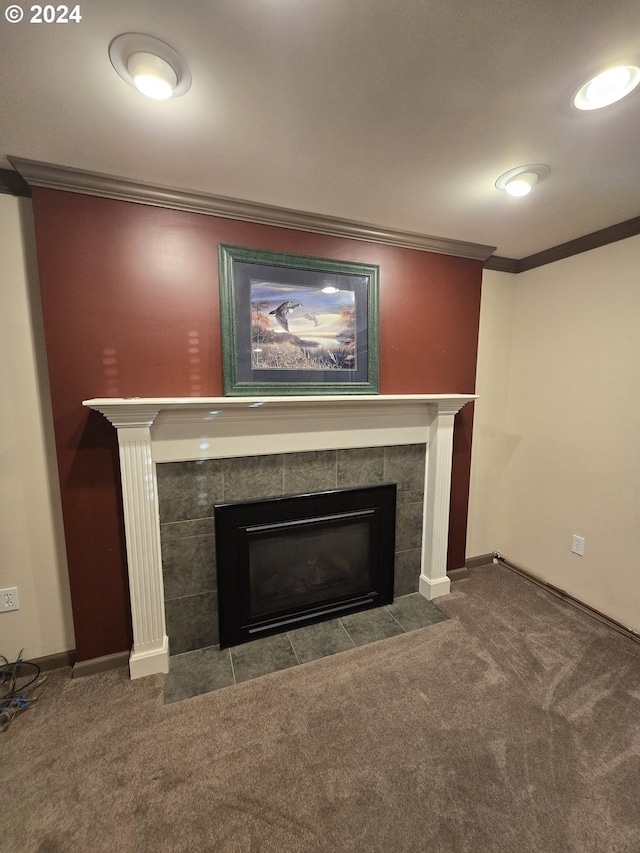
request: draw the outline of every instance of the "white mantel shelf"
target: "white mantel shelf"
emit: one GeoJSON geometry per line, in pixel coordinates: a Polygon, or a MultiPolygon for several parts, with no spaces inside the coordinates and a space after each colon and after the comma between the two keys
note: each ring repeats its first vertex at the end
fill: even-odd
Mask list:
{"type": "Polygon", "coordinates": [[[156,472],[157,463],[293,452],[420,443],[427,444],[425,475],[422,562],[419,590],[428,600],[449,593],[450,584],[446,572],[454,417],[476,394],[444,394],[246,397],[99,398],[83,401],[83,405],[103,414],[117,430],[118,436],[134,641],[130,659],[131,678],[169,671],[169,647],[166,635],[156,472]]]}
{"type": "Polygon", "coordinates": [[[429,404],[457,412],[464,404],[477,398],[476,394],[449,394],[368,395],[339,395],[255,397],[244,396],[230,397],[173,397],[151,398],[134,397],[120,398],[97,398],[83,401],[83,405],[101,412],[111,421],[111,416],[125,418],[127,411],[134,422],[138,410],[157,411],[196,411],[212,407],[222,410],[234,411],[265,406],[282,410],[288,408],[313,408],[324,409],[335,406],[344,407],[359,407],[372,404],[378,407],[385,407],[402,405],[419,406],[429,404]]]}

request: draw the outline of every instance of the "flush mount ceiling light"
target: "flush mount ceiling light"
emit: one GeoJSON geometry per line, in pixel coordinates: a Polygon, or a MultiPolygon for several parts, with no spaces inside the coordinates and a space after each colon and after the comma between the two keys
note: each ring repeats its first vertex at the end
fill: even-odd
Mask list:
{"type": "Polygon", "coordinates": [[[114,38],[109,47],[109,55],[112,65],[122,79],[142,93],[152,98],[160,100],[178,97],[186,93],[191,85],[191,74],[185,62],[179,54],[168,45],[153,37],[137,33],[126,33],[114,38]]]}
{"type": "Polygon", "coordinates": [[[539,182],[547,177],[550,173],[549,168],[542,164],[528,164],[512,169],[500,176],[495,183],[496,188],[509,194],[515,196],[521,196],[528,195],[532,188],[539,182]]]}
{"type": "Polygon", "coordinates": [[[618,101],[633,91],[640,82],[640,68],[633,66],[617,66],[608,69],[594,77],[582,86],[575,95],[573,101],[574,106],[580,110],[593,110],[605,107],[618,101]]]}

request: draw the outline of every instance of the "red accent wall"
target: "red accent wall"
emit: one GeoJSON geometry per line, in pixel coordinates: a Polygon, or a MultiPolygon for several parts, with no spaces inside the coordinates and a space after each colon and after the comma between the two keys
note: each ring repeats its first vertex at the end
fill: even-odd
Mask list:
{"type": "MultiPolygon", "coordinates": [[[[380,394],[474,392],[482,265],[476,261],[46,189],[33,189],[33,204],[47,351],[78,661],[126,650],[132,645],[116,431],[101,415],[81,407],[81,400],[104,396],[221,396],[222,388],[217,252],[219,242],[380,265],[380,394]]],[[[464,565],[473,409],[468,404],[456,418],[449,555],[450,569],[464,565]]]]}

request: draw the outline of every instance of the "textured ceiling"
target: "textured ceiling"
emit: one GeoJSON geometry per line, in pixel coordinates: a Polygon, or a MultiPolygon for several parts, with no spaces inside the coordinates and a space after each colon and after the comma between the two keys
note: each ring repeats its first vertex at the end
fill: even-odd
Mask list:
{"type": "Polygon", "coordinates": [[[452,239],[494,245],[498,254],[518,259],[640,214],[640,93],[596,113],[581,113],[570,107],[571,95],[587,77],[616,61],[640,63],[640,6],[636,0],[589,2],[582,0],[487,0],[481,3],[456,0],[270,0],[84,0],[79,24],[29,24],[29,5],[21,23],[0,22],[0,166],[8,167],[7,154],[161,185],[200,191],[452,239]],[[187,61],[193,77],[192,89],[182,98],[158,103],[144,98],[117,76],[108,60],[108,45],[115,36],[130,31],[147,33],[171,44],[187,61]],[[552,172],[527,198],[516,199],[494,189],[498,175],[524,163],[545,163],[552,172]]]}

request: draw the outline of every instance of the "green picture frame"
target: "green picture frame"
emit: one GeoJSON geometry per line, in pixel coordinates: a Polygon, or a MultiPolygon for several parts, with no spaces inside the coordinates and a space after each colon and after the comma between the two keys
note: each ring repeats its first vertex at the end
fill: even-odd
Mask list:
{"type": "Polygon", "coordinates": [[[273,252],[238,246],[219,244],[219,264],[224,395],[228,396],[335,395],[377,394],[379,386],[379,266],[362,263],[273,252]]]}

